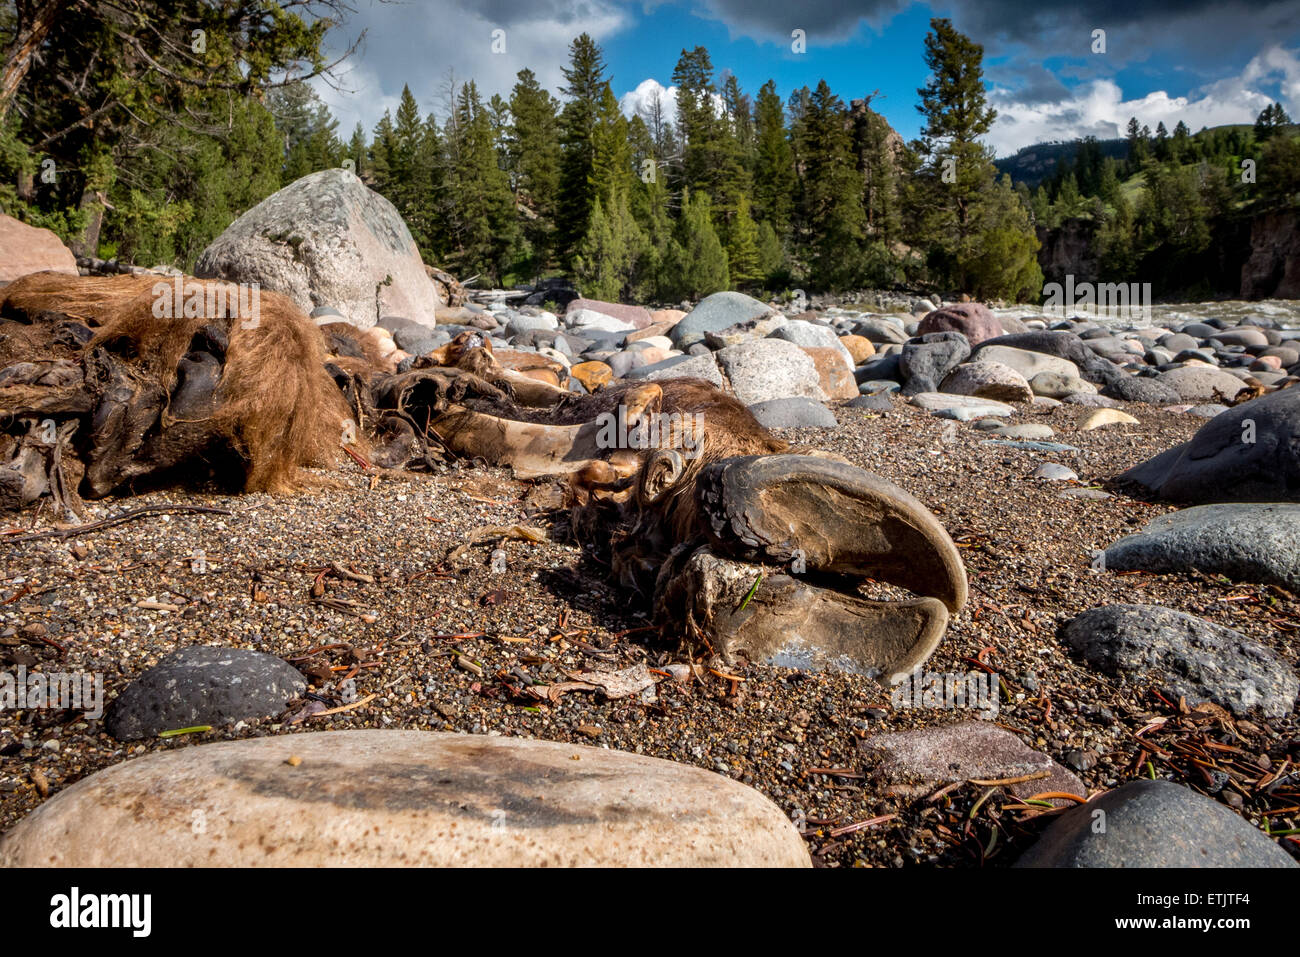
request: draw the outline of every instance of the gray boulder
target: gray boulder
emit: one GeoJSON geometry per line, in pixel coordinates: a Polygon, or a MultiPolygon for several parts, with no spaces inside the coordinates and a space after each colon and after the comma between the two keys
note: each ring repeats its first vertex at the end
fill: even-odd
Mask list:
{"type": "Polygon", "coordinates": [[[1233,398],[1246,387],[1242,380],[1223,370],[1206,366],[1186,366],[1159,374],[1157,381],[1173,389],[1182,402],[1214,402],[1233,398]]]}
{"type": "Polygon", "coordinates": [[[307,689],[304,676],[280,658],[246,649],[195,645],[171,653],[130,683],[113,702],[105,714],[105,727],[114,738],[125,741],[157,736],[160,732],[202,725],[224,726],[248,719],[268,717],[283,711],[288,701],[307,689]]]}
{"type": "Polygon", "coordinates": [[[1008,402],[1032,402],[1033,396],[1030,385],[1019,373],[1009,367],[993,361],[978,361],[958,365],[941,382],[941,391],[948,393],[973,396],[1008,402]]]}
{"type": "MultiPolygon", "coordinates": [[[[1054,331],[1037,331],[1003,336],[983,342],[973,352],[972,359],[979,359],[984,349],[1003,347],[1042,354],[1066,360],[1074,365],[1074,369],[1058,368],[1058,370],[1078,375],[1099,386],[1120,378],[1129,378],[1127,374],[1114,363],[1095,354],[1078,335],[1069,331],[1058,330],[1054,331]]],[[[1026,378],[1032,379],[1032,374],[1027,374],[1026,378]]],[[[1045,369],[1040,367],[1033,374],[1045,369]]]]}
{"type": "Polygon", "coordinates": [[[1168,500],[1187,503],[1300,501],[1300,389],[1284,389],[1217,413],[1189,441],[1168,450],[1121,474],[1119,479],[1138,483],[1168,500]]]}
{"type": "Polygon", "coordinates": [[[968,358],[971,352],[968,342],[960,332],[936,332],[908,342],[903,347],[899,369],[905,378],[903,394],[908,395],[940,391],[940,386],[947,374],[968,358]]]}
{"type": "Polygon", "coordinates": [[[813,360],[800,346],[782,340],[768,338],[745,342],[724,348],[716,353],[717,362],[737,398],[747,405],[772,399],[799,396],[824,401],[827,397],[820,385],[820,378],[813,360]]]}
{"type": "Polygon", "coordinates": [[[1258,705],[1268,717],[1279,717],[1292,712],[1300,685],[1294,672],[1268,648],[1233,630],[1166,607],[1144,604],[1121,604],[1090,609],[1064,625],[1060,635],[1069,648],[1095,669],[1112,676],[1122,675],[1144,681],[1156,675],[1170,693],[1171,701],[1185,696],[1190,706],[1209,701],[1243,715],[1258,705]]]}
{"type": "Polygon", "coordinates": [[[902,344],[908,340],[908,336],[901,324],[882,318],[869,317],[857,320],[850,329],[853,333],[862,336],[875,344],[902,344]]]}
{"type": "Polygon", "coordinates": [[[698,378],[709,382],[719,388],[724,388],[724,382],[712,353],[701,355],[674,356],[659,362],[631,369],[625,376],[629,379],[644,379],[650,381],[678,378],[698,378]]]}
{"type": "Polygon", "coordinates": [[[1178,392],[1169,385],[1161,382],[1157,378],[1133,376],[1121,372],[1117,377],[1110,380],[1100,391],[1103,396],[1128,402],[1141,402],[1152,405],[1164,405],[1181,401],[1178,392]]]}
{"type": "Polygon", "coordinates": [[[854,369],[854,362],[851,354],[841,342],[832,328],[801,320],[790,320],[770,333],[770,337],[791,342],[801,346],[817,348],[833,348],[841,354],[849,371],[854,369]]]}
{"type": "Polygon", "coordinates": [[[306,313],[325,303],[336,308],[353,324],[362,328],[375,325],[380,316],[393,312],[432,328],[439,299],[435,284],[426,273],[417,246],[395,206],[345,169],[328,169],[305,176],[268,197],[234,221],[198,257],[194,275],[246,284],[258,283],[260,288],[284,294],[306,313]]]}
{"type": "Polygon", "coordinates": [[[704,299],[668,332],[675,346],[682,347],[682,343],[690,344],[703,338],[705,333],[720,331],[734,325],[762,317],[773,311],[769,306],[749,296],[737,292],[725,291],[712,294],[704,299]]]}
{"type": "Polygon", "coordinates": [[[807,397],[793,397],[768,400],[750,405],[749,410],[765,428],[797,428],[802,427],[835,428],[838,423],[833,413],[823,404],[807,397]]]}
{"type": "Polygon", "coordinates": [[[1258,868],[1294,868],[1297,863],[1271,839],[1226,807],[1187,788],[1168,781],[1136,780],[1064,813],[1014,865],[1018,868],[1258,868]]]}
{"type": "Polygon", "coordinates": [[[1105,567],[1113,571],[1142,570],[1157,572],[1182,572],[1197,570],[1209,574],[1221,574],[1233,580],[1276,585],[1300,593],[1300,504],[1218,504],[1193,507],[1154,518],[1139,532],[1116,541],[1105,552],[1105,567]]]}

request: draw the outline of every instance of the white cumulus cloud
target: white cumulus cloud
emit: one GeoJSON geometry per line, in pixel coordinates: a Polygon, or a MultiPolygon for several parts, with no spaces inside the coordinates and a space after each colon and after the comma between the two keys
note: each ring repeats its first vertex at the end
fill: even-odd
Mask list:
{"type": "Polygon", "coordinates": [[[1000,157],[1034,143],[1094,135],[1100,139],[1122,136],[1131,116],[1154,130],[1160,121],[1171,131],[1180,120],[1194,132],[1206,126],[1252,122],[1264,107],[1279,99],[1293,116],[1300,105],[1300,51],[1273,46],[1254,57],[1238,76],[1225,78],[1200,88],[1187,96],[1172,96],[1160,89],[1139,98],[1125,99],[1121,88],[1111,79],[1099,79],[1075,88],[1068,97],[1049,102],[1019,103],[1014,92],[995,87],[989,97],[999,114],[986,140],[1000,157]]]}

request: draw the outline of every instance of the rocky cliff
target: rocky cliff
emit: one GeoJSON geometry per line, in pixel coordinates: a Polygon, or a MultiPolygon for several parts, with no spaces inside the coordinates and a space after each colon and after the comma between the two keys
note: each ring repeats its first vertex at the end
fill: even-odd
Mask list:
{"type": "Polygon", "coordinates": [[[1300,213],[1295,210],[1283,210],[1259,215],[1251,222],[1250,255],[1241,269],[1241,297],[1250,299],[1271,298],[1300,299],[1300,213]]]}

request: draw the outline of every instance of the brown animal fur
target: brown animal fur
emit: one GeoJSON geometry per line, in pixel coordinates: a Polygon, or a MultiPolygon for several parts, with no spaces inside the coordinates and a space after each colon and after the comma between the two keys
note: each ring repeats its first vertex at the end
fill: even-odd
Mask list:
{"type": "MultiPolygon", "coordinates": [[[[340,392],[324,369],[325,352],[320,331],[290,300],[278,294],[261,290],[256,326],[244,328],[255,317],[238,315],[238,300],[230,298],[226,316],[158,318],[153,315],[156,285],[172,283],[152,276],[74,277],[40,272],[15,281],[5,289],[0,313],[33,316],[49,310],[80,319],[99,330],[82,353],[83,362],[100,350],[133,368],[142,388],[155,389],[169,395],[177,380],[178,366],[209,325],[226,337],[220,378],[207,427],[244,462],[243,488],[249,491],[288,491],[304,484],[301,466],[329,466],[338,461],[344,421],[352,418],[340,392]]],[[[185,288],[219,284],[185,277],[185,288]]]]}

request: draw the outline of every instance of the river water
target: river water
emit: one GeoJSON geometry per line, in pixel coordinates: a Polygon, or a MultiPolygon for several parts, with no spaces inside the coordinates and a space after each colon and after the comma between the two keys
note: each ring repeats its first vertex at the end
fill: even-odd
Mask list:
{"type": "MultiPolygon", "coordinates": [[[[1253,301],[1231,300],[1227,301],[1184,303],[1161,303],[1152,305],[1150,322],[1142,318],[1114,314],[1119,310],[1095,310],[1090,307],[1067,308],[1065,315],[1069,317],[1079,316],[1095,320],[1100,324],[1118,329],[1142,328],[1150,326],[1174,328],[1186,323],[1218,318],[1233,323],[1240,322],[1248,324],[1254,319],[1270,319],[1284,329],[1300,330],[1300,300],[1269,300],[1253,301]]],[[[998,316],[1010,316],[1023,319],[1037,318],[1056,319],[1046,316],[1042,306],[1016,305],[991,310],[998,316]]]]}

